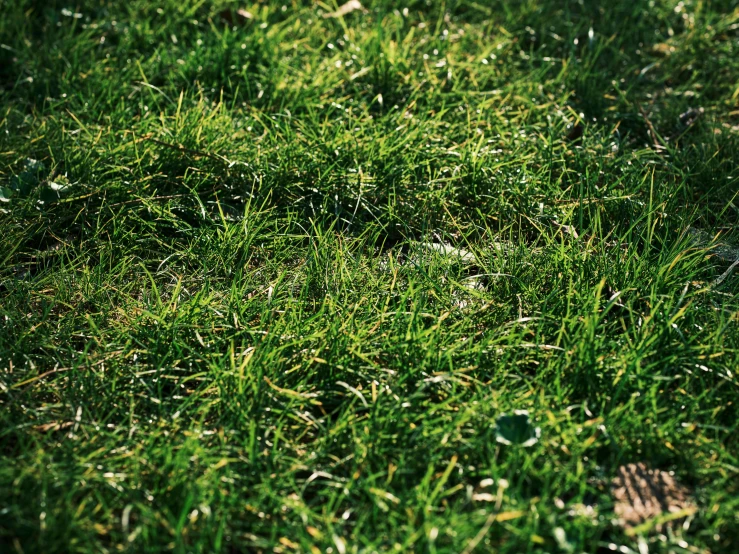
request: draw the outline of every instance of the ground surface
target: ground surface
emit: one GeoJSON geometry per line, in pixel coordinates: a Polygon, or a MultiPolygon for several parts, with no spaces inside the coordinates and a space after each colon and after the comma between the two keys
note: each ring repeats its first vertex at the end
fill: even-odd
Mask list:
{"type": "MultiPolygon", "coordinates": [[[[338,6],[306,2],[234,4],[223,1],[2,0],[0,31],[0,548],[4,552],[506,552],[735,552],[739,537],[739,378],[739,271],[729,271],[739,240],[739,7],[732,1],[367,2],[364,10],[326,18],[338,6]],[[698,509],[672,526],[648,522],[634,536],[618,525],[612,483],[624,465],[651,468],[698,509]],[[530,419],[499,416],[528,409],[530,419]]],[[[642,481],[621,481],[620,497],[642,481]]]]}

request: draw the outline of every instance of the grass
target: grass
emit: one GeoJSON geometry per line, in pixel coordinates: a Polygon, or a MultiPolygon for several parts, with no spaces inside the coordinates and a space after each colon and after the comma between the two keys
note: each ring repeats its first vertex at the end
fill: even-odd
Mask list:
{"type": "Polygon", "coordinates": [[[739,242],[739,5],[733,1],[451,1],[365,2],[366,10],[328,19],[336,4],[170,0],[4,0],[0,22],[0,510],[0,548],[4,552],[501,552],[732,553],[739,542],[739,271],[729,271],[739,242]],[[692,491],[698,511],[679,525],[631,536],[616,524],[610,484],[620,465],[637,461],[671,472],[692,491]],[[542,436],[530,447],[496,443],[496,419],[525,409],[542,436]]]}

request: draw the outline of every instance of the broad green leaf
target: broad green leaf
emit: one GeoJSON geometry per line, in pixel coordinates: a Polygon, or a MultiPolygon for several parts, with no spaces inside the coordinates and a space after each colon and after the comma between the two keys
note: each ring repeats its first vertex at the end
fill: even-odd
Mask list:
{"type": "Polygon", "coordinates": [[[25,161],[25,170],[19,174],[10,178],[10,188],[22,196],[28,195],[43,179],[46,172],[46,165],[42,162],[30,158],[25,161]]]}
{"type": "Polygon", "coordinates": [[[50,204],[55,202],[60,199],[60,195],[58,191],[49,186],[43,186],[40,191],[38,203],[43,204],[50,204]]]}
{"type": "Polygon", "coordinates": [[[13,194],[13,191],[8,188],[0,186],[0,202],[9,202],[13,194]]]}
{"type": "Polygon", "coordinates": [[[496,420],[496,441],[505,445],[519,445],[524,447],[528,447],[538,442],[541,432],[540,428],[532,426],[529,416],[528,411],[522,410],[515,410],[512,415],[502,414],[496,420]]]}

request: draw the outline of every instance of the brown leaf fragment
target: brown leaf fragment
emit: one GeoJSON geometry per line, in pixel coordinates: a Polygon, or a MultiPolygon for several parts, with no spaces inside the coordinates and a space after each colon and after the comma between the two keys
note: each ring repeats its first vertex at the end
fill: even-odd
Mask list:
{"type": "Polygon", "coordinates": [[[331,13],[327,13],[322,16],[325,18],[338,18],[343,17],[357,10],[366,11],[359,0],[350,0],[342,5],[336,11],[331,13]]]}
{"type": "Polygon", "coordinates": [[[675,47],[667,43],[657,43],[652,48],[652,52],[657,55],[662,56],[667,56],[675,52],[675,47]]]}
{"type": "Polygon", "coordinates": [[[579,142],[582,138],[584,134],[584,128],[582,124],[578,123],[573,125],[568,126],[567,131],[566,139],[570,142],[579,142]]]}
{"type": "Polygon", "coordinates": [[[688,490],[674,479],[670,473],[663,471],[649,469],[643,462],[631,463],[620,467],[617,476],[612,483],[612,493],[615,500],[615,506],[614,510],[619,519],[619,523],[628,530],[655,518],[692,510],[695,506],[688,490]]]}

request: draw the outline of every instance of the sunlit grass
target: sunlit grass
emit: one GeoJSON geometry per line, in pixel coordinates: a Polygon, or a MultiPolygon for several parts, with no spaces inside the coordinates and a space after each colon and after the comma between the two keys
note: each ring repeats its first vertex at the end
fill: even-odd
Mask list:
{"type": "Polygon", "coordinates": [[[336,4],[214,1],[11,0],[0,5],[0,527],[2,552],[611,552],[734,552],[739,540],[739,454],[737,439],[739,348],[739,234],[739,9],[734,2],[663,1],[375,2],[335,19],[336,4]],[[632,537],[616,523],[610,485],[620,465],[634,462],[671,472],[692,492],[698,512],[671,528],[632,537]]]}

